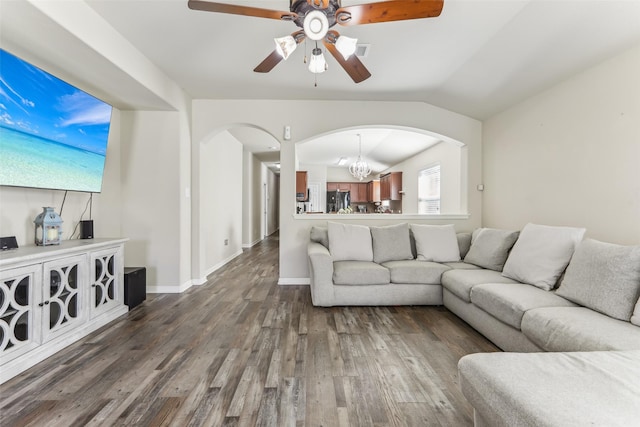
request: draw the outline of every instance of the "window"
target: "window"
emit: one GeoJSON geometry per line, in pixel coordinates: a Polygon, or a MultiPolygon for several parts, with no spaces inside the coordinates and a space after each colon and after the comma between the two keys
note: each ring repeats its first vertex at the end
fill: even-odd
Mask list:
{"type": "Polygon", "coordinates": [[[441,175],[440,170],[440,163],[421,170],[418,174],[418,214],[440,214],[440,179],[441,175]]]}

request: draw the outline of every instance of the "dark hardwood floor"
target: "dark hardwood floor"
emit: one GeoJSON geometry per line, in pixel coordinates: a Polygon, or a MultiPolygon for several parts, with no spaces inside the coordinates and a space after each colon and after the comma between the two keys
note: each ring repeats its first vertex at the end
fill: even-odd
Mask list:
{"type": "Polygon", "coordinates": [[[114,322],[0,386],[0,426],[141,425],[206,426],[472,426],[472,409],[459,390],[456,364],[467,353],[498,350],[492,344],[443,307],[361,307],[313,308],[307,286],[278,286],[278,236],[267,239],[213,274],[205,285],[192,288],[182,294],[148,295],[146,302],[114,322]]]}

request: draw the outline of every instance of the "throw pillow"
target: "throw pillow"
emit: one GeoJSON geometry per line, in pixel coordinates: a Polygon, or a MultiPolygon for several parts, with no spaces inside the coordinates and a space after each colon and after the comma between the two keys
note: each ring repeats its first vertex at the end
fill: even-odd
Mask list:
{"type": "Polygon", "coordinates": [[[329,250],[334,261],[373,261],[372,239],[369,227],[361,225],[356,225],[328,222],[329,250]]]}
{"type": "Polygon", "coordinates": [[[624,246],[587,239],[579,244],[568,267],[563,281],[556,293],[569,300],[620,320],[629,321],[632,315],[636,303],[640,295],[640,246],[624,246]]]}
{"type": "Polygon", "coordinates": [[[569,262],[577,245],[582,239],[586,230],[582,228],[536,225],[529,223],[522,230],[508,257],[503,270],[503,276],[547,290],[553,289],[557,281],[569,262]]]}
{"type": "Polygon", "coordinates": [[[390,261],[409,260],[414,258],[411,250],[409,226],[406,222],[401,224],[379,227],[370,227],[373,245],[373,258],[374,262],[379,263],[390,261]]]}
{"type": "Polygon", "coordinates": [[[416,243],[417,259],[422,261],[443,262],[453,262],[460,261],[460,252],[455,229],[453,224],[439,226],[437,225],[424,225],[412,224],[411,227],[416,243]]]}
{"type": "Polygon", "coordinates": [[[322,227],[312,226],[310,232],[310,240],[321,244],[329,250],[329,245],[328,230],[326,227],[322,227]]]}
{"type": "Polygon", "coordinates": [[[518,238],[519,232],[515,231],[502,230],[489,228],[479,228],[472,233],[471,246],[467,254],[464,259],[464,262],[476,265],[485,268],[501,272],[508,257],[509,252],[518,238]]]}

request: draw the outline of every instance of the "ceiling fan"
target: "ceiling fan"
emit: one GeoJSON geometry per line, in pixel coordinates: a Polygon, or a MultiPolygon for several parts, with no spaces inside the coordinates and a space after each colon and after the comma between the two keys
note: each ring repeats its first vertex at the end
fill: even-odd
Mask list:
{"type": "Polygon", "coordinates": [[[322,51],[317,42],[321,42],[354,81],[358,84],[370,77],[370,73],[355,54],[357,40],[343,36],[331,28],[338,24],[345,26],[436,17],[440,15],[444,0],[394,0],[342,7],[341,0],[290,0],[290,11],[282,11],[198,0],[188,0],[189,9],[196,10],[291,21],[301,29],[287,36],[275,39],[277,48],[255,68],[255,72],[266,73],[270,71],[281,61],[289,56],[298,45],[307,38],[315,42],[309,66],[310,72],[321,73],[327,68],[322,51]]]}

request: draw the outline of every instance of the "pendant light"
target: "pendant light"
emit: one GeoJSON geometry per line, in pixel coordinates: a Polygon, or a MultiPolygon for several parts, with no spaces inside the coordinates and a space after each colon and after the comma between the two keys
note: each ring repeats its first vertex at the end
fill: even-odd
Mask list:
{"type": "Polygon", "coordinates": [[[359,154],[357,160],[349,166],[349,172],[356,178],[361,181],[368,176],[372,172],[371,168],[366,161],[362,159],[361,150],[361,136],[362,135],[358,134],[359,142],[359,154]]]}

